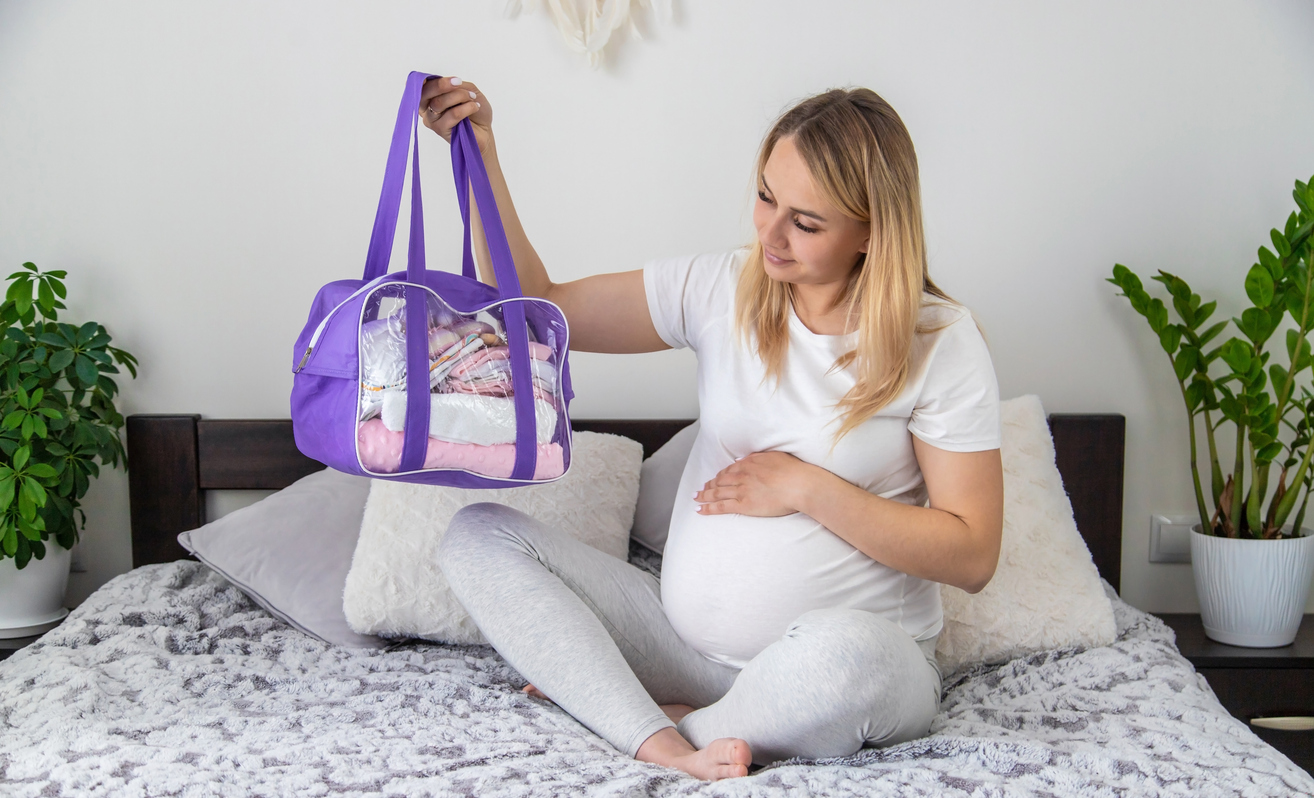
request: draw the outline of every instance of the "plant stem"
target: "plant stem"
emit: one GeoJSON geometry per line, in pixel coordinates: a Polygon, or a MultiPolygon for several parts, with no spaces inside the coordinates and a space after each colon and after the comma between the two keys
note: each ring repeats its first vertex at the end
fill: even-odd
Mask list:
{"type": "Polygon", "coordinates": [[[1191,409],[1189,401],[1186,396],[1186,387],[1184,381],[1179,380],[1179,387],[1187,409],[1189,438],[1190,467],[1201,526],[1202,531],[1209,529],[1210,515],[1205,504],[1198,465],[1197,440],[1195,421],[1196,415],[1191,409]]]}
{"type": "Polygon", "coordinates": [[[1258,465],[1256,461],[1256,455],[1253,442],[1249,446],[1249,456],[1251,467],[1251,488],[1248,498],[1246,512],[1250,536],[1257,538],[1262,537],[1263,527],[1263,504],[1267,491],[1267,482],[1270,464],[1258,465]]]}
{"type": "Polygon", "coordinates": [[[1231,515],[1230,515],[1234,535],[1239,536],[1241,523],[1243,519],[1243,504],[1245,495],[1243,490],[1245,441],[1245,425],[1241,423],[1236,423],[1236,453],[1233,474],[1233,489],[1231,515]]]}
{"type": "Polygon", "coordinates": [[[1209,411],[1205,408],[1203,415],[1205,421],[1206,437],[1210,459],[1213,506],[1218,508],[1225,485],[1219,461],[1215,437],[1215,431],[1209,411]]]}
{"type": "MultiPolygon", "coordinates": [[[[1295,490],[1291,490],[1284,496],[1278,505],[1274,521],[1276,527],[1280,529],[1285,523],[1293,508],[1299,492],[1295,490]]],[[[1291,482],[1292,486],[1303,485],[1314,453],[1314,445],[1308,445],[1299,467],[1291,482]]]]}
{"type": "Polygon", "coordinates": [[[1299,536],[1303,523],[1310,496],[1310,492],[1307,490],[1298,512],[1293,522],[1292,530],[1294,536],[1299,536]]]}

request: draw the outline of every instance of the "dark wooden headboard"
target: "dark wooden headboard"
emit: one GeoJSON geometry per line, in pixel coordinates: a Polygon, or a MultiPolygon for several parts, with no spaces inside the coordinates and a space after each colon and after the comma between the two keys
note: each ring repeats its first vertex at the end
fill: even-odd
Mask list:
{"type": "MultiPolygon", "coordinates": [[[[177,533],[204,525],[204,491],[228,489],[280,489],[325,466],[296,450],[290,420],[215,420],[193,415],[134,415],[126,419],[134,566],[172,561],[189,556],[176,540],[177,533]]],[[[1120,586],[1125,418],[1117,414],[1052,414],[1049,418],[1058,467],[1072,503],[1075,519],[1102,577],[1115,587],[1120,586]]],[[[646,457],[690,423],[692,419],[660,420],[573,420],[573,429],[624,435],[641,443],[646,457]]]]}

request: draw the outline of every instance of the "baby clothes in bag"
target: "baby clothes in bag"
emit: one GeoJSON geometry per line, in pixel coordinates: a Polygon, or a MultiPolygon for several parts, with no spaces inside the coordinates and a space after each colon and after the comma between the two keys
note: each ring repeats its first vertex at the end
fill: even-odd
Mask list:
{"type": "Polygon", "coordinates": [[[308,456],[345,472],[383,479],[467,488],[503,488],[559,478],[569,468],[571,431],[568,408],[572,394],[568,367],[569,331],[561,309],[544,299],[524,296],[474,134],[467,120],[458,125],[451,139],[452,167],[464,229],[460,274],[426,268],[418,156],[418,110],[424,82],[435,76],[412,72],[400,105],[364,272],[360,280],[336,280],[320,288],[293,352],[292,423],[298,448],[308,456]],[[388,272],[403,190],[408,181],[411,188],[410,238],[405,272],[388,272]],[[496,286],[476,279],[472,243],[471,199],[478,201],[496,286]]]}
{"type": "MultiPolygon", "coordinates": [[[[429,447],[424,468],[460,467],[495,476],[508,477],[514,458],[517,424],[510,356],[501,321],[491,314],[460,314],[433,297],[429,298],[428,328],[429,447]]],[[[406,324],[401,312],[361,324],[360,342],[361,372],[358,445],[362,463],[374,471],[389,473],[398,469],[408,407],[406,324]]],[[[559,475],[562,462],[561,446],[551,443],[556,435],[559,415],[558,382],[552,347],[532,340],[528,341],[535,414],[535,442],[541,447],[536,479],[559,475]]]]}

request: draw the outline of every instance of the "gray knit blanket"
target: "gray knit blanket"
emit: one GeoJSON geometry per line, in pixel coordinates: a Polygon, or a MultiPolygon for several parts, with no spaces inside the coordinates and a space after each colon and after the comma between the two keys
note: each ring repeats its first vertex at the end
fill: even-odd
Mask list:
{"type": "Polygon", "coordinates": [[[42,640],[0,664],[0,795],[214,796],[428,795],[769,796],[1285,796],[1314,793],[1314,780],[1228,715],[1173,644],[1172,633],[1158,620],[1115,599],[1119,636],[1112,646],[1087,650],[1065,649],[952,675],[946,681],[943,705],[929,738],[839,759],[779,762],[743,778],[710,783],[621,755],[554,705],[519,693],[524,682],[491,648],[404,644],[379,652],[326,645],[281,623],[200,563],[179,562],[140,568],[107,583],[42,640]]]}

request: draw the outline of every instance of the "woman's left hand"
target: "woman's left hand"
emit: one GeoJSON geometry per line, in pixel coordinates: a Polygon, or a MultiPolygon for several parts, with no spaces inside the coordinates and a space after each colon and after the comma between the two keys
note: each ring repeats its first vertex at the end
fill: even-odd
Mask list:
{"type": "Polygon", "coordinates": [[[722,470],[693,496],[700,505],[698,512],[704,515],[735,513],[760,517],[782,516],[801,511],[802,497],[806,495],[809,481],[817,467],[806,463],[787,453],[773,451],[750,454],[722,470]]]}

